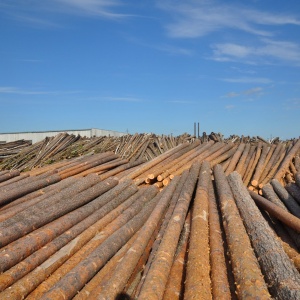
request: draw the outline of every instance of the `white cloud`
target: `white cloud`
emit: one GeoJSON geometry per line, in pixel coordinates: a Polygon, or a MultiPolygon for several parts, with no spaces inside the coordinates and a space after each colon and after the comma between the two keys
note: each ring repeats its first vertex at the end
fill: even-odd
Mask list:
{"type": "MultiPolygon", "coordinates": [[[[243,98],[251,96],[258,97],[262,95],[263,95],[264,91],[265,90],[261,87],[256,87],[249,89],[241,91],[242,92],[233,92],[233,91],[226,94],[224,97],[227,98],[243,97],[243,98]]],[[[248,98],[247,100],[249,100],[248,98]]]]}
{"type": "Polygon", "coordinates": [[[263,89],[260,87],[256,87],[254,88],[248,89],[242,92],[243,94],[248,96],[251,95],[255,94],[258,95],[262,94],[263,89]]]}
{"type": "Polygon", "coordinates": [[[193,101],[181,100],[171,100],[166,102],[168,102],[168,103],[183,104],[192,104],[197,103],[193,101]]]}
{"type": "Polygon", "coordinates": [[[81,16],[93,16],[111,19],[118,19],[132,16],[134,15],[126,14],[120,12],[120,7],[125,5],[124,2],[117,0],[45,0],[41,1],[37,0],[26,1],[18,0],[13,1],[9,0],[3,0],[0,4],[0,11],[2,11],[12,18],[19,20],[19,21],[34,25],[41,26],[54,27],[52,26],[58,27],[57,20],[51,22],[51,14],[73,14],[81,16]]]}
{"type": "Polygon", "coordinates": [[[236,78],[222,78],[221,80],[226,82],[233,83],[250,83],[254,84],[255,83],[264,84],[268,84],[272,83],[272,80],[268,78],[258,77],[240,77],[236,78]]]}
{"type": "Polygon", "coordinates": [[[234,92],[230,92],[226,94],[225,97],[228,98],[232,98],[237,97],[241,94],[234,92]]]}
{"type": "Polygon", "coordinates": [[[291,99],[290,99],[286,101],[285,101],[284,105],[286,110],[299,110],[300,108],[300,98],[293,98],[291,99]]]}
{"type": "Polygon", "coordinates": [[[166,52],[172,55],[181,55],[190,56],[194,53],[192,51],[186,48],[179,47],[170,45],[162,45],[160,46],[151,46],[154,48],[160,51],[166,52]]]}
{"type": "Polygon", "coordinates": [[[229,111],[233,110],[236,106],[234,105],[227,105],[226,104],[225,109],[229,111]]]}
{"type": "Polygon", "coordinates": [[[139,46],[150,48],[167,53],[173,55],[180,55],[189,56],[193,55],[193,51],[189,49],[181,47],[175,45],[167,44],[160,44],[148,43],[142,40],[132,36],[126,36],[125,38],[129,41],[139,46]]]}
{"type": "Polygon", "coordinates": [[[273,14],[245,7],[234,3],[233,5],[225,4],[219,1],[193,1],[193,0],[181,2],[181,0],[177,5],[174,1],[164,0],[160,0],[158,3],[158,7],[168,12],[174,16],[174,21],[165,26],[169,35],[169,36],[179,38],[190,38],[201,37],[216,31],[222,31],[225,29],[233,29],[250,33],[255,35],[264,36],[273,36],[273,34],[270,30],[270,28],[262,25],[285,25],[289,24],[296,25],[300,25],[300,19],[299,19],[292,15],[282,14],[273,14]]]}
{"type": "Polygon", "coordinates": [[[130,97],[103,97],[99,98],[107,101],[126,102],[142,102],[142,100],[138,98],[130,97]]]}
{"type": "Polygon", "coordinates": [[[299,65],[300,63],[300,45],[296,43],[283,41],[277,41],[269,39],[261,39],[256,46],[252,46],[230,43],[224,43],[216,44],[212,45],[213,53],[212,59],[218,61],[234,61],[246,63],[256,63],[258,62],[268,64],[272,64],[280,62],[291,63],[299,65]]]}
{"type": "Polygon", "coordinates": [[[89,15],[96,15],[105,17],[110,18],[117,18],[126,16],[130,16],[129,15],[113,12],[113,8],[115,8],[121,5],[121,2],[116,0],[54,0],[63,10],[64,12],[68,13],[75,12],[79,14],[85,13],[89,15]]]}
{"type": "Polygon", "coordinates": [[[0,87],[0,94],[8,94],[27,95],[56,95],[75,94],[80,93],[80,91],[50,91],[32,90],[26,90],[15,87],[7,87],[3,86],[5,87],[0,87]]]}

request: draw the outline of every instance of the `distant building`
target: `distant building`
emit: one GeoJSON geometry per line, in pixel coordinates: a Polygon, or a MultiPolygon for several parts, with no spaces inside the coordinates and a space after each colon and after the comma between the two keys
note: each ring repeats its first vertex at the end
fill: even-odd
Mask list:
{"type": "Polygon", "coordinates": [[[91,129],[66,130],[48,131],[23,132],[7,133],[0,133],[0,142],[11,142],[19,140],[31,140],[33,144],[34,143],[38,142],[46,138],[47,137],[51,137],[56,135],[60,133],[66,133],[75,135],[79,135],[82,137],[88,137],[86,138],[105,136],[111,136],[118,137],[128,134],[126,133],[114,131],[93,128],[91,129]]]}

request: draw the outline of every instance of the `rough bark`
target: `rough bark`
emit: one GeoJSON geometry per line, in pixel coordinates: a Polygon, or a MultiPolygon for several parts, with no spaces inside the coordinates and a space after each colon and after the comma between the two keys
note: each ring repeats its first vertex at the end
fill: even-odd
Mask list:
{"type": "Polygon", "coordinates": [[[285,300],[286,299],[300,299],[300,275],[291,261],[285,252],[282,246],[271,229],[268,224],[262,216],[243,183],[238,173],[234,172],[228,176],[228,181],[230,185],[243,220],[248,233],[262,269],[265,276],[265,279],[268,284],[271,295],[277,299],[285,300]]]}

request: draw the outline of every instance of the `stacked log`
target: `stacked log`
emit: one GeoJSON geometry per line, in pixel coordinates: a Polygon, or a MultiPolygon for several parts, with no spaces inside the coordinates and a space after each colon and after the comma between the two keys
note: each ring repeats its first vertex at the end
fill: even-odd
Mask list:
{"type": "MultiPolygon", "coordinates": [[[[259,138],[237,137],[227,140],[217,134],[211,134],[203,140],[186,136],[181,140],[174,138],[159,138],[153,135],[136,135],[110,140],[105,137],[89,140],[80,138],[71,144],[82,143],[83,155],[54,162],[25,172],[5,170],[0,172],[0,293],[0,299],[113,299],[123,296],[139,299],[216,299],[221,297],[225,299],[245,298],[252,299],[299,299],[300,239],[300,208],[298,195],[300,178],[298,166],[299,141],[283,142],[276,139],[276,143],[259,138]],[[149,161],[143,156],[155,143],[157,152],[149,161]],[[90,151],[100,146],[108,151],[90,151]],[[119,154],[113,151],[112,147],[118,147],[119,154]]],[[[40,156],[25,163],[39,162],[70,149],[71,138],[60,136],[39,148],[40,156]]]]}
{"type": "Polygon", "coordinates": [[[31,141],[23,140],[16,140],[18,141],[8,142],[0,142],[0,163],[5,159],[6,159],[15,155],[19,153],[22,149],[31,145],[31,141]]]}

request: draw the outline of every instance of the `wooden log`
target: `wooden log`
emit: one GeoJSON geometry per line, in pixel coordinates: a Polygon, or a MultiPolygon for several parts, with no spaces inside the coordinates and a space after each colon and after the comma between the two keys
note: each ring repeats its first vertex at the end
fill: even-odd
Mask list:
{"type": "Polygon", "coordinates": [[[183,143],[185,144],[181,144],[174,148],[167,151],[161,155],[157,157],[145,164],[140,167],[140,168],[133,172],[128,175],[128,178],[134,179],[136,178],[143,173],[146,172],[152,167],[156,165],[170,156],[180,150],[188,146],[188,143],[183,143]]]}
{"type": "MultiPolygon", "coordinates": [[[[197,162],[201,162],[204,160],[209,160],[210,156],[212,155],[222,147],[222,143],[217,143],[213,145],[208,149],[199,155],[193,158],[189,161],[184,163],[181,167],[174,172],[173,171],[172,176],[176,176],[181,174],[184,170],[189,169],[193,163],[197,162]]],[[[212,142],[211,140],[210,142],[212,142]]]]}
{"type": "Polygon", "coordinates": [[[255,152],[256,146],[252,145],[251,144],[249,152],[247,156],[244,164],[244,168],[240,171],[240,173],[244,181],[244,177],[247,172],[247,171],[249,168],[249,164],[254,152],[255,152]]]}
{"type": "Polygon", "coordinates": [[[262,144],[260,141],[257,146],[254,158],[252,163],[247,174],[247,176],[245,180],[244,179],[244,183],[247,187],[250,182],[256,167],[258,162],[261,155],[262,149],[262,144]]]}
{"type": "Polygon", "coordinates": [[[7,180],[0,183],[0,188],[3,188],[1,187],[6,186],[16,182],[18,182],[24,179],[29,177],[30,175],[26,173],[25,174],[19,175],[7,180]]]}
{"type": "Polygon", "coordinates": [[[210,253],[211,273],[211,277],[212,295],[213,299],[221,299],[228,300],[232,299],[228,279],[227,269],[226,267],[225,252],[223,244],[222,230],[221,225],[221,219],[219,214],[216,200],[215,193],[212,182],[210,182],[209,191],[209,213],[208,217],[209,223],[209,235],[210,253]]]}
{"type": "MultiPolygon", "coordinates": [[[[263,196],[273,203],[280,207],[286,211],[289,212],[289,211],[285,205],[279,198],[275,192],[271,184],[269,183],[265,185],[262,190],[263,194],[263,196]]],[[[299,250],[300,248],[300,234],[299,234],[295,231],[289,227],[285,226],[285,230],[286,229],[296,245],[299,250]]]]}
{"type": "Polygon", "coordinates": [[[127,201],[122,192],[114,201],[109,202],[105,207],[107,214],[93,225],[88,228],[74,239],[68,243],[43,263],[3,292],[0,296],[7,295],[8,299],[18,296],[21,299],[27,296],[27,299],[40,299],[43,295],[48,290],[84,258],[88,256],[102,241],[125,224],[137,212],[136,207],[131,205],[140,200],[141,205],[137,205],[140,207],[144,205],[147,199],[151,198],[155,189],[148,190],[146,195],[146,189],[142,189],[135,194],[127,199],[127,201]],[[103,237],[98,244],[95,240],[95,236],[102,231],[103,237]],[[124,202],[114,209],[109,205],[113,202],[113,207],[119,202],[124,202]]]}
{"type": "MultiPolygon", "coordinates": [[[[124,202],[123,204],[116,208],[116,212],[110,216],[105,216],[96,226],[101,228],[97,234],[74,255],[69,259],[64,261],[62,265],[45,281],[34,291],[34,299],[38,295],[43,294],[55,285],[58,281],[75,267],[79,263],[85,259],[111,235],[118,230],[131,219],[137,214],[138,214],[148,201],[152,199],[158,192],[157,188],[153,186],[141,189],[135,194],[124,202]],[[117,214],[117,218],[112,221],[112,216],[117,214]],[[109,220],[111,222],[112,223],[107,224],[109,220]]],[[[64,253],[64,249],[61,249],[60,252],[64,253]]],[[[59,254],[54,254],[59,258],[59,254]]]]}
{"type": "Polygon", "coordinates": [[[259,265],[253,250],[247,233],[237,207],[236,206],[234,198],[224,172],[220,165],[216,165],[214,168],[214,174],[218,196],[220,203],[223,221],[223,225],[225,230],[227,243],[228,244],[236,287],[237,295],[239,299],[271,299],[259,265]]]}
{"type": "Polygon", "coordinates": [[[282,148],[282,151],[279,153],[277,159],[276,157],[276,162],[271,168],[269,172],[266,176],[265,179],[262,180],[259,186],[261,188],[273,178],[275,173],[285,156],[285,150],[286,149],[282,148]]]}
{"type": "Polygon", "coordinates": [[[63,179],[75,175],[92,168],[100,165],[118,158],[115,154],[111,154],[104,157],[102,156],[99,157],[98,155],[92,159],[88,161],[82,165],[75,165],[74,167],[66,169],[66,170],[59,172],[60,177],[63,179]]]}
{"type": "Polygon", "coordinates": [[[71,177],[67,179],[54,184],[39,190],[26,195],[22,197],[17,199],[3,207],[1,211],[0,218],[0,223],[14,216],[18,213],[40,202],[53,195],[61,192],[65,188],[75,183],[76,179],[71,177]]]}
{"type": "Polygon", "coordinates": [[[264,166],[263,171],[260,177],[259,181],[261,182],[264,180],[271,168],[274,164],[280,152],[283,148],[283,146],[282,144],[276,145],[273,144],[271,147],[270,152],[269,150],[268,156],[271,152],[271,156],[268,161],[266,165],[264,166]]]}
{"type": "Polygon", "coordinates": [[[104,171],[106,171],[110,169],[115,168],[121,165],[127,164],[129,160],[125,159],[117,158],[107,162],[88,169],[82,172],[75,175],[73,176],[77,178],[79,177],[83,177],[87,175],[92,173],[96,173],[98,174],[104,171]]]}
{"type": "Polygon", "coordinates": [[[102,268],[105,264],[121,247],[128,242],[135,232],[141,228],[146,221],[156,205],[160,197],[155,197],[147,203],[141,211],[126,224],[107,238],[104,242],[93,251],[87,258],[82,261],[58,282],[42,297],[45,299],[69,299],[75,296],[78,291],[83,288],[86,283],[102,268]]]}
{"type": "Polygon", "coordinates": [[[8,203],[16,199],[29,193],[37,190],[42,188],[60,181],[61,177],[57,174],[50,176],[46,178],[43,178],[34,182],[28,183],[21,187],[9,190],[8,189],[5,193],[1,193],[0,198],[0,206],[8,203]]]}
{"type": "Polygon", "coordinates": [[[115,269],[117,265],[123,258],[126,253],[130,248],[133,243],[137,237],[139,233],[139,231],[137,231],[132,237],[105,265],[84,287],[84,288],[80,290],[73,299],[74,300],[84,300],[88,299],[95,290],[101,290],[102,285],[109,284],[111,275],[115,269]]]}
{"type": "Polygon", "coordinates": [[[18,170],[12,170],[10,171],[5,173],[1,175],[0,176],[0,183],[1,183],[8,180],[12,178],[20,175],[20,171],[18,170]]]}
{"type": "Polygon", "coordinates": [[[235,169],[238,173],[242,175],[245,171],[244,172],[245,167],[245,163],[248,156],[250,149],[251,144],[250,146],[250,144],[246,144],[244,148],[244,150],[237,164],[235,169]]]}
{"type": "Polygon", "coordinates": [[[149,170],[149,175],[148,173],[147,178],[152,179],[158,177],[156,180],[161,181],[169,175],[170,173],[169,169],[174,167],[176,164],[180,164],[183,159],[189,156],[194,155],[200,151],[203,151],[203,146],[198,144],[200,144],[199,140],[184,149],[174,154],[167,159],[163,161],[153,169],[149,170]]]}
{"type": "Polygon", "coordinates": [[[268,152],[270,149],[267,144],[264,144],[262,150],[261,155],[258,162],[253,175],[252,178],[251,182],[252,186],[257,187],[259,183],[259,180],[263,171],[263,169],[265,165],[266,159],[268,152]]]}
{"type": "Polygon", "coordinates": [[[210,156],[206,158],[207,161],[211,162],[216,159],[222,155],[227,152],[235,146],[234,143],[229,142],[228,144],[223,144],[223,146],[218,150],[212,154],[210,156]]]}
{"type": "Polygon", "coordinates": [[[282,246],[267,223],[262,216],[243,183],[238,173],[234,172],[228,176],[228,180],[248,233],[262,269],[271,294],[275,299],[300,299],[300,275],[295,267],[285,252],[282,246]]]}
{"type": "Polygon", "coordinates": [[[208,161],[203,161],[199,174],[199,178],[196,190],[196,194],[193,202],[192,211],[192,217],[190,238],[186,276],[184,299],[212,299],[211,289],[210,274],[209,247],[208,213],[209,191],[209,181],[211,180],[210,165],[208,161]]]}
{"type": "Polygon", "coordinates": [[[177,176],[167,188],[162,191],[162,195],[160,195],[160,200],[159,202],[152,212],[144,226],[140,229],[140,233],[134,243],[129,250],[125,255],[124,258],[118,265],[112,274],[110,280],[115,284],[107,285],[102,289],[100,294],[94,293],[90,295],[100,300],[101,299],[111,300],[115,299],[118,294],[123,290],[126,284],[134,270],[140,258],[145,250],[148,243],[153,233],[164,214],[167,207],[171,199],[180,178],[177,176]]]}
{"type": "MultiPolygon", "coordinates": [[[[36,251],[16,265],[0,275],[0,292],[27,274],[42,263],[57,251],[60,249],[83,232],[89,227],[94,225],[98,220],[102,218],[137,191],[137,187],[132,184],[126,188],[126,186],[122,184],[103,195],[101,200],[103,203],[108,202],[100,208],[83,220],[75,225],[40,249],[36,251]],[[120,197],[120,189],[122,189],[122,197],[120,197]]],[[[10,251],[10,258],[12,256],[10,251]]],[[[95,205],[93,209],[96,209],[95,205]]]]}
{"type": "Polygon", "coordinates": [[[138,298],[139,300],[148,299],[146,300],[155,299],[162,299],[169,274],[173,261],[178,242],[179,236],[183,226],[187,213],[188,208],[194,191],[200,167],[200,163],[195,163],[190,170],[190,172],[185,185],[181,193],[171,219],[165,232],[164,236],[157,253],[148,273],[138,298]]]}
{"type": "Polygon", "coordinates": [[[300,188],[300,172],[297,172],[296,176],[295,177],[295,181],[298,187],[300,188]]]}
{"type": "Polygon", "coordinates": [[[159,179],[161,180],[165,179],[170,175],[174,176],[179,175],[185,170],[189,169],[193,163],[194,159],[201,157],[203,154],[208,152],[214,146],[212,141],[207,143],[203,144],[196,148],[196,151],[193,152],[179,160],[168,169],[160,175],[159,179]]]}
{"type": "Polygon", "coordinates": [[[190,213],[188,213],[184,226],[183,231],[181,234],[181,241],[178,245],[176,252],[178,253],[175,257],[174,262],[170,271],[168,280],[163,297],[163,300],[178,300],[183,299],[184,295],[185,272],[187,260],[186,256],[188,249],[188,239],[190,231],[190,213]]]}
{"type": "Polygon", "coordinates": [[[289,213],[285,210],[269,201],[253,192],[249,191],[251,192],[249,192],[252,198],[259,207],[265,210],[272,216],[279,220],[286,225],[300,233],[300,219],[289,213]]]}
{"type": "Polygon", "coordinates": [[[231,173],[235,168],[243,152],[246,145],[243,143],[241,143],[238,147],[230,162],[230,163],[226,170],[225,174],[227,175],[231,173]]]}
{"type": "Polygon", "coordinates": [[[293,262],[297,270],[300,271],[300,255],[297,250],[297,247],[292,239],[288,233],[285,229],[280,221],[270,215],[265,211],[264,210],[260,210],[263,216],[268,223],[270,227],[274,232],[277,236],[284,250],[287,254],[288,256],[293,262]]]}
{"type": "Polygon", "coordinates": [[[300,154],[296,155],[294,161],[295,159],[295,167],[298,173],[299,171],[300,173],[300,159],[299,155],[300,154]]]}
{"type": "Polygon", "coordinates": [[[277,179],[272,179],[271,182],[271,184],[276,193],[286,206],[291,212],[293,214],[297,217],[300,218],[300,207],[293,197],[289,194],[287,190],[283,187],[277,179]]]}
{"type": "MultiPolygon", "coordinates": [[[[75,209],[85,204],[101,194],[107,191],[116,185],[117,185],[118,181],[112,178],[97,184],[91,189],[91,188],[86,189],[72,197],[72,201],[65,201],[66,198],[60,198],[60,194],[53,196],[59,199],[55,202],[51,202],[51,198],[37,204],[33,207],[31,207],[11,218],[1,223],[0,226],[2,233],[0,240],[0,245],[4,246],[22,236],[50,222],[75,209]]],[[[89,178],[87,177],[85,181],[81,183],[83,187],[91,187],[97,178],[89,178]]],[[[68,188],[65,195],[67,195],[71,188],[68,188]]],[[[75,193],[76,193],[75,189],[70,192],[75,193]]]]}
{"type": "Polygon", "coordinates": [[[297,171],[293,162],[294,161],[290,161],[290,163],[289,167],[294,177],[296,176],[297,172],[297,171]]]}
{"type": "Polygon", "coordinates": [[[289,183],[285,186],[285,188],[288,192],[298,203],[300,206],[300,187],[294,183],[291,182],[289,183]]]}
{"type": "Polygon", "coordinates": [[[274,176],[275,179],[280,180],[284,175],[289,166],[290,162],[296,154],[300,147],[300,139],[298,139],[296,143],[295,143],[287,154],[282,162],[279,167],[274,176]]]}
{"type": "Polygon", "coordinates": [[[102,174],[99,176],[100,180],[104,180],[112,176],[114,176],[125,170],[133,168],[142,164],[146,161],[144,160],[135,160],[137,161],[128,162],[130,163],[123,164],[118,167],[108,171],[103,174],[102,174]]]}
{"type": "Polygon", "coordinates": [[[166,213],[162,224],[160,230],[152,247],[152,249],[147,262],[144,269],[143,275],[141,279],[135,292],[135,295],[139,295],[141,289],[143,285],[153,261],[155,257],[158,250],[166,229],[171,218],[175,207],[184,185],[189,174],[189,170],[187,170],[183,172],[184,173],[180,176],[180,180],[174,193],[173,194],[168,210],[166,213]]]}
{"type": "Polygon", "coordinates": [[[233,148],[232,148],[228,151],[216,158],[212,160],[210,160],[210,158],[205,159],[209,161],[210,161],[211,168],[215,166],[215,165],[220,163],[226,160],[227,160],[228,164],[230,163],[230,159],[234,153],[235,153],[237,148],[236,147],[235,145],[233,148]]]}

